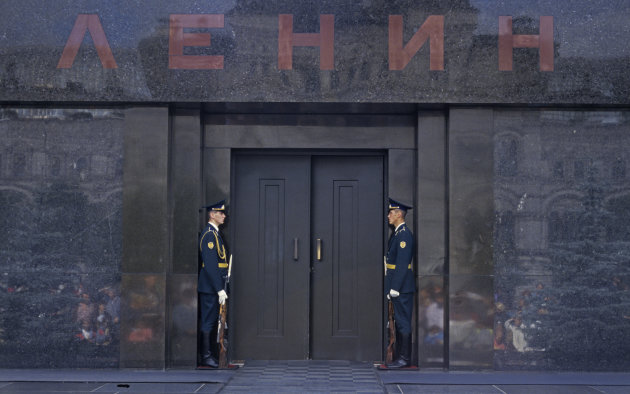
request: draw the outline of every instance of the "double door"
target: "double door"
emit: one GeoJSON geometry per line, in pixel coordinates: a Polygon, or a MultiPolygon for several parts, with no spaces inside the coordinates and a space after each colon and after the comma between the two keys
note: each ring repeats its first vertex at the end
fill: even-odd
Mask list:
{"type": "Polygon", "coordinates": [[[378,155],[323,155],[301,154],[282,155],[236,154],[234,160],[234,175],[230,224],[232,228],[234,261],[231,302],[233,314],[232,359],[339,359],[363,361],[381,360],[382,350],[382,299],[384,208],[383,157],[378,155]]]}

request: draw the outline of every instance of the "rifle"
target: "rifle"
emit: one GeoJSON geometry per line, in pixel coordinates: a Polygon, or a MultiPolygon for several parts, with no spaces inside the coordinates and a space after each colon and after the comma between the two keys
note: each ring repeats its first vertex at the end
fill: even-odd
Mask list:
{"type": "MultiPolygon", "coordinates": [[[[387,323],[389,339],[386,356],[386,364],[392,363],[394,356],[394,351],[396,340],[393,304],[391,298],[388,301],[388,323],[387,323]]],[[[387,259],[384,255],[384,260],[385,276],[387,276],[387,259]]]]}
{"type": "Polygon", "coordinates": [[[394,310],[392,300],[391,302],[391,298],[388,302],[388,320],[387,327],[388,325],[389,343],[387,349],[386,360],[386,364],[392,363],[394,356],[394,351],[396,340],[395,328],[394,315],[394,310]]]}
{"type": "MultiPolygon", "coordinates": [[[[220,305],[219,317],[217,333],[217,340],[220,349],[219,354],[219,368],[228,368],[227,355],[227,347],[228,347],[226,335],[227,325],[227,299],[224,303],[220,305]]],[[[231,273],[232,261],[232,256],[231,254],[228,266],[228,273],[224,285],[224,290],[227,292],[229,282],[231,273]]]]}

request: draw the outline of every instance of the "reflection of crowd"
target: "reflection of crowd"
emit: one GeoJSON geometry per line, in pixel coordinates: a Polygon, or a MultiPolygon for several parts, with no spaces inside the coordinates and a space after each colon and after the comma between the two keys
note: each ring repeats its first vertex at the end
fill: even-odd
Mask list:
{"type": "Polygon", "coordinates": [[[508,308],[497,294],[495,305],[495,314],[496,320],[494,332],[494,350],[510,350],[520,352],[539,350],[544,351],[545,340],[541,335],[544,316],[549,314],[549,304],[553,301],[542,283],[538,282],[534,289],[523,289],[518,297],[514,300],[512,308],[508,308]]]}
{"type": "MultiPolygon", "coordinates": [[[[451,346],[461,352],[459,357],[468,357],[468,352],[489,349],[492,343],[493,309],[492,299],[470,290],[461,290],[453,294],[450,299],[449,338],[451,346]]],[[[442,284],[433,282],[419,289],[419,312],[418,316],[419,330],[419,336],[425,346],[424,350],[428,358],[435,354],[442,354],[444,342],[444,332],[445,314],[444,309],[445,299],[442,284]]]]}
{"type": "Polygon", "coordinates": [[[133,343],[142,343],[151,342],[157,339],[154,331],[156,327],[160,327],[161,317],[159,309],[161,303],[158,276],[154,275],[149,275],[139,279],[139,282],[134,283],[129,294],[129,313],[130,321],[135,322],[126,335],[126,340],[133,343]]]}
{"type": "MultiPolygon", "coordinates": [[[[64,332],[71,332],[71,338],[102,345],[109,344],[116,335],[120,318],[120,298],[115,289],[111,287],[105,287],[97,291],[89,292],[82,283],[72,284],[67,282],[51,285],[46,285],[44,296],[47,301],[39,303],[36,309],[23,308],[24,314],[18,324],[23,326],[29,324],[28,316],[36,315],[40,318],[46,318],[51,320],[53,324],[63,328],[64,332]]],[[[23,299],[39,289],[20,283],[9,285],[5,282],[0,282],[0,291],[6,295],[15,296],[15,299],[0,306],[0,317],[8,315],[9,308],[5,304],[13,304],[15,309],[24,306],[23,299]]],[[[0,327],[0,343],[4,342],[1,328],[0,327]]],[[[43,322],[44,320],[36,319],[43,322]]]]}
{"type": "Polygon", "coordinates": [[[444,342],[444,294],[441,286],[432,283],[428,286],[424,287],[419,290],[420,311],[419,316],[420,333],[422,337],[423,342],[428,345],[442,345],[444,342]]]}
{"type": "Polygon", "coordinates": [[[450,340],[451,346],[463,352],[469,352],[467,357],[473,357],[474,352],[488,350],[492,344],[493,335],[492,331],[493,323],[493,310],[492,299],[472,290],[461,290],[456,292],[451,297],[450,340]]]}
{"type": "Polygon", "coordinates": [[[108,345],[117,335],[117,329],[120,318],[120,298],[111,287],[106,287],[98,291],[94,298],[80,285],[74,293],[80,299],[76,309],[76,323],[79,329],[75,337],[82,341],[85,341],[99,345],[108,345]]]}
{"type": "Polygon", "coordinates": [[[172,315],[173,329],[170,337],[173,349],[178,349],[177,354],[197,354],[197,340],[190,340],[197,337],[197,300],[198,294],[196,290],[196,286],[192,283],[182,283],[173,296],[173,311],[172,315]]]}

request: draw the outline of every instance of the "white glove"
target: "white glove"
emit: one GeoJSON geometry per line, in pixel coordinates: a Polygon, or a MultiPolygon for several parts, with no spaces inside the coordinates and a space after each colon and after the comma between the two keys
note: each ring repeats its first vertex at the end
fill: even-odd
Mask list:
{"type": "Polygon", "coordinates": [[[219,304],[223,305],[228,297],[225,291],[226,290],[222,290],[217,293],[219,298],[219,304]]]}
{"type": "Polygon", "coordinates": [[[393,289],[390,289],[389,296],[391,296],[393,298],[397,297],[401,294],[399,292],[393,289]]]}

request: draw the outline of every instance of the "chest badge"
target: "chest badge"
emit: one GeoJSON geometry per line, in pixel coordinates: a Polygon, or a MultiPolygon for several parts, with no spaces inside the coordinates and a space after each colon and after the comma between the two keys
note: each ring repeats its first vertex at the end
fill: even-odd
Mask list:
{"type": "Polygon", "coordinates": [[[400,247],[404,249],[406,247],[406,243],[405,241],[401,241],[400,243],[400,247]]]}
{"type": "Polygon", "coordinates": [[[213,242],[209,242],[208,244],[208,248],[211,249],[215,248],[214,247],[214,243],[213,242]]]}

